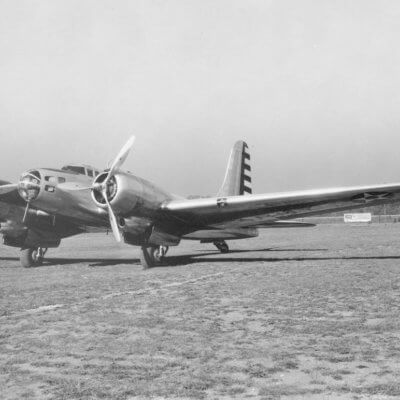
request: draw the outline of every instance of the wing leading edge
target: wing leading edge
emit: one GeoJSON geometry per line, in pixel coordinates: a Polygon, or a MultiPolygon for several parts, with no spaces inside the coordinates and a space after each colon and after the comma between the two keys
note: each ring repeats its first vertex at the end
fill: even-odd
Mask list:
{"type": "Polygon", "coordinates": [[[198,226],[209,226],[217,228],[228,227],[254,227],[280,220],[284,220],[364,207],[400,201],[400,183],[390,184],[321,189],[242,196],[232,196],[183,200],[173,200],[163,204],[162,209],[171,216],[187,224],[194,224],[198,226]]]}

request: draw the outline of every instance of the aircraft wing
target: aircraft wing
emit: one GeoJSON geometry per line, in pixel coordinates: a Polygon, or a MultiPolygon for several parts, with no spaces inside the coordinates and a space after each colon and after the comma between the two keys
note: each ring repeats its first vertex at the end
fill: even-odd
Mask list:
{"type": "Polygon", "coordinates": [[[6,181],[0,180],[0,202],[6,203],[15,206],[25,206],[26,204],[24,200],[19,196],[18,191],[17,184],[13,184],[6,181]]]}
{"type": "Polygon", "coordinates": [[[174,200],[164,203],[162,208],[166,214],[188,226],[208,226],[217,228],[238,227],[259,227],[278,220],[284,220],[358,208],[400,201],[400,183],[369,186],[362,186],[299,191],[253,195],[247,195],[181,200],[174,200]]]}
{"type": "Polygon", "coordinates": [[[12,192],[16,190],[17,190],[17,184],[5,183],[1,183],[1,180],[0,183],[0,195],[12,192]]]}

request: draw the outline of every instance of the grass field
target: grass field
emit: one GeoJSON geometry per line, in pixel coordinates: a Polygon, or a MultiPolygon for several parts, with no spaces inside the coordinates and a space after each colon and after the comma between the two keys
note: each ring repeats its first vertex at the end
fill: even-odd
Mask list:
{"type": "Polygon", "coordinates": [[[111,236],[92,235],[66,239],[60,249],[49,250],[47,263],[40,268],[25,269],[19,268],[18,250],[2,246],[0,254],[0,399],[319,399],[373,399],[400,398],[400,224],[363,226],[325,225],[311,229],[280,229],[264,231],[258,239],[230,242],[232,253],[221,255],[210,245],[187,242],[169,252],[170,265],[145,271],[140,267],[137,248],[114,244],[111,236]]]}

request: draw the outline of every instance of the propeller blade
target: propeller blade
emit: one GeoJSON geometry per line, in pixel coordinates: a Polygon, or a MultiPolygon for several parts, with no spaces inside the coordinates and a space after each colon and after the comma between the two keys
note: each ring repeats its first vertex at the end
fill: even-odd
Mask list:
{"type": "Polygon", "coordinates": [[[110,170],[103,184],[107,184],[107,183],[111,177],[112,176],[116,173],[125,161],[133,145],[135,140],[135,136],[131,136],[129,140],[127,141],[118,154],[111,165],[110,170]]]}
{"type": "Polygon", "coordinates": [[[116,217],[111,208],[108,209],[108,210],[110,222],[111,227],[115,238],[117,242],[121,242],[121,236],[117,223],[116,217]]]}
{"type": "Polygon", "coordinates": [[[133,145],[135,140],[135,136],[131,136],[119,152],[117,156],[111,164],[110,168],[105,179],[99,182],[96,177],[91,187],[91,189],[101,194],[106,204],[109,217],[110,225],[114,236],[117,242],[121,242],[121,234],[118,226],[117,219],[112,208],[110,203],[108,199],[108,193],[110,179],[117,173],[125,161],[133,145]]]}
{"type": "Polygon", "coordinates": [[[1,186],[0,187],[0,194],[5,194],[10,192],[18,188],[18,184],[6,184],[1,186]]]}
{"type": "Polygon", "coordinates": [[[111,206],[108,200],[106,191],[102,191],[103,198],[104,198],[107,205],[109,218],[112,231],[115,238],[117,242],[121,242],[121,235],[118,226],[116,218],[111,206]]]}
{"type": "Polygon", "coordinates": [[[25,209],[22,221],[22,223],[25,223],[27,215],[29,210],[30,204],[30,202],[28,201],[25,209]]]}

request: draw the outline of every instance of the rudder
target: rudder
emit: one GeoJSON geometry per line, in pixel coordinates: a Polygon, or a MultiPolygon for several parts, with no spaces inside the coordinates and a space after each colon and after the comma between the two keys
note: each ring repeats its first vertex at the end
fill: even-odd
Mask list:
{"type": "Polygon", "coordinates": [[[218,193],[218,196],[230,196],[250,194],[252,193],[251,177],[250,156],[247,144],[243,141],[237,141],[232,148],[223,183],[218,193]]]}

